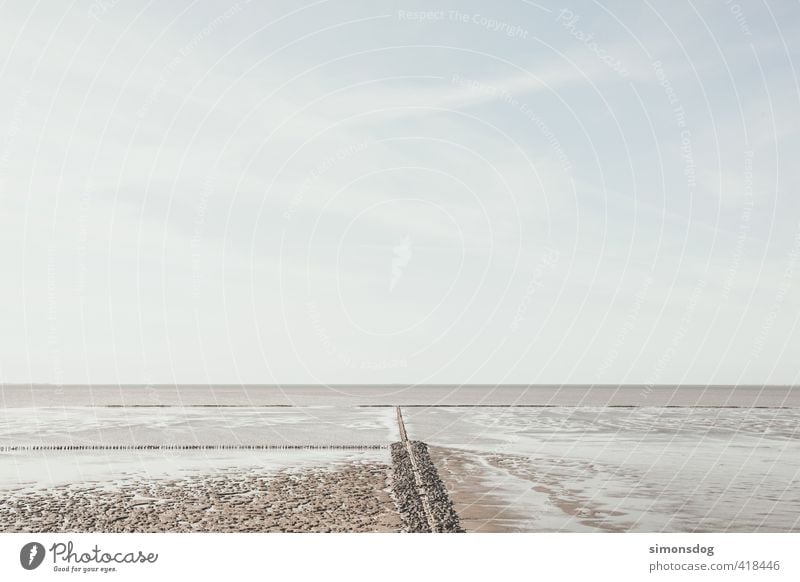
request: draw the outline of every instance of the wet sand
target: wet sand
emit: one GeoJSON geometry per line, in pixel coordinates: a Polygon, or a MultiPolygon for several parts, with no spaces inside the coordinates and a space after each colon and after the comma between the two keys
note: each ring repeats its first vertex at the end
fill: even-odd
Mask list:
{"type": "Polygon", "coordinates": [[[69,484],[44,489],[28,487],[6,491],[0,501],[0,532],[387,532],[400,531],[403,525],[389,492],[390,467],[384,464],[351,462],[338,465],[267,473],[257,470],[227,470],[210,475],[198,474],[176,479],[153,479],[141,478],[119,481],[69,484]]]}
{"type": "Polygon", "coordinates": [[[431,453],[466,531],[546,532],[800,532],[800,410],[620,409],[514,409],[501,414],[488,409],[460,410],[439,408],[406,412],[408,431],[431,444],[431,453]]]}
{"type": "Polygon", "coordinates": [[[527,529],[522,525],[529,522],[532,528],[537,516],[524,512],[512,505],[483,481],[480,465],[460,451],[439,447],[430,447],[431,457],[449,494],[464,530],[468,532],[487,533],[509,533],[534,530],[527,529]]]}

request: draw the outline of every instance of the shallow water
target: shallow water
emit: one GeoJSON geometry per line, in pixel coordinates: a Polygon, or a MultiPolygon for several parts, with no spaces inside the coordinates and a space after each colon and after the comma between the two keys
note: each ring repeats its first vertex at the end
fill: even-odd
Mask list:
{"type": "Polygon", "coordinates": [[[191,450],[3,451],[2,447],[37,445],[93,445],[110,446],[173,445],[182,446],[205,445],[259,445],[263,446],[306,445],[337,446],[385,445],[399,439],[393,408],[355,408],[337,409],[326,407],[302,408],[232,408],[182,407],[156,408],[50,407],[45,408],[0,408],[0,488],[41,487],[86,481],[109,481],[139,478],[176,478],[188,473],[209,473],[225,468],[256,468],[266,472],[311,466],[326,466],[346,460],[361,459],[389,463],[389,450],[342,451],[338,450],[222,450],[191,450]]]}
{"type": "Polygon", "coordinates": [[[517,524],[504,517],[504,529],[522,531],[800,531],[800,410],[639,408],[633,409],[480,409],[430,408],[405,411],[406,426],[412,435],[435,446],[444,447],[468,461],[474,477],[487,494],[502,500],[502,504],[517,509],[517,524]]]}
{"type": "Polygon", "coordinates": [[[194,475],[208,476],[229,470],[256,470],[262,475],[284,471],[301,471],[307,468],[334,467],[339,463],[366,462],[389,463],[389,453],[385,450],[341,451],[235,451],[128,451],[62,452],[40,451],[5,453],[0,456],[0,491],[38,489],[75,484],[94,484],[101,487],[113,488],[120,482],[154,479],[172,480],[194,475]]]}
{"type": "Polygon", "coordinates": [[[69,407],[49,407],[45,408],[0,408],[0,446],[37,444],[72,445],[147,445],[151,444],[190,445],[287,445],[346,445],[385,444],[399,439],[394,414],[391,408],[337,408],[321,407],[307,408],[261,407],[217,408],[195,407],[141,408],[69,407]]]}
{"type": "Polygon", "coordinates": [[[735,406],[800,407],[800,389],[783,386],[657,386],[635,385],[539,385],[533,386],[511,385],[295,385],[180,385],[176,386],[102,385],[53,386],[49,385],[2,385],[0,389],[0,407],[81,406],[317,406],[321,405],[343,407],[366,405],[372,406],[457,405],[482,406],[494,405],[541,406],[735,406]]]}

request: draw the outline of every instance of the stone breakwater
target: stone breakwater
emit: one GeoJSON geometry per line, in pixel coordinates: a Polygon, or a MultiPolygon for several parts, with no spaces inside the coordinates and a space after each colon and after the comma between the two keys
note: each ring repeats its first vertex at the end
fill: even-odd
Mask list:
{"type": "Polygon", "coordinates": [[[414,472],[408,451],[405,445],[399,441],[391,445],[392,469],[392,483],[391,490],[393,494],[401,517],[407,532],[430,532],[430,527],[428,523],[425,510],[417,488],[414,472]]]}
{"type": "Polygon", "coordinates": [[[459,519],[444,485],[432,461],[426,444],[421,441],[404,441],[391,444],[392,470],[392,492],[407,532],[463,532],[459,519]]]}
{"type": "Polygon", "coordinates": [[[423,481],[432,514],[437,527],[436,531],[443,532],[462,532],[460,521],[446,488],[437,471],[430,456],[427,444],[420,441],[410,441],[413,454],[416,459],[419,472],[423,481]]]}

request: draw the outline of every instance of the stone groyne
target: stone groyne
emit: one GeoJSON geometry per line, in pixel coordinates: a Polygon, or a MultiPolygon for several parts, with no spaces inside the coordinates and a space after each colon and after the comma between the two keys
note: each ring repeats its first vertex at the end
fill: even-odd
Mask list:
{"type": "Polygon", "coordinates": [[[446,490],[430,457],[427,445],[419,441],[394,442],[391,446],[392,468],[392,491],[405,527],[406,531],[415,533],[428,532],[462,532],[458,516],[446,490]]]}
{"type": "Polygon", "coordinates": [[[435,532],[462,532],[460,521],[446,488],[437,471],[430,456],[427,444],[420,441],[410,441],[413,454],[421,477],[423,482],[430,510],[434,520],[435,532]]]}
{"type": "Polygon", "coordinates": [[[411,532],[431,532],[422,501],[418,491],[413,468],[407,448],[401,441],[391,444],[392,474],[391,490],[395,500],[406,531],[411,532]]]}

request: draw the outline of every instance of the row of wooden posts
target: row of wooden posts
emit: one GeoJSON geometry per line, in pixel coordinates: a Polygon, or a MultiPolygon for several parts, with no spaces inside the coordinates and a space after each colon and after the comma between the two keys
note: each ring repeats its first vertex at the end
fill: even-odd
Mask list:
{"type": "Polygon", "coordinates": [[[387,449],[389,445],[381,444],[366,444],[348,445],[326,444],[288,444],[284,445],[268,444],[224,444],[220,445],[210,444],[147,444],[125,445],[55,445],[42,444],[38,445],[18,445],[0,446],[0,451],[5,452],[28,451],[91,451],[100,450],[104,451],[115,450],[123,451],[128,450],[344,450],[387,449]]]}

